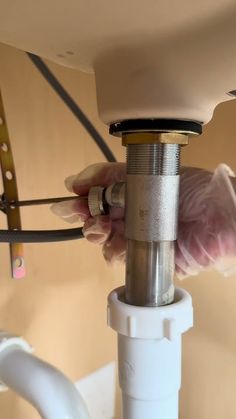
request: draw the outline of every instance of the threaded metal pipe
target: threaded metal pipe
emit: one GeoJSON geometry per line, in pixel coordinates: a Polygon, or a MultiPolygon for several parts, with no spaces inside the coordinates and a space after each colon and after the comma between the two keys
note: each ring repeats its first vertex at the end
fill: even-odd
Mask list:
{"type": "Polygon", "coordinates": [[[159,306],[172,303],[174,296],[174,287],[173,283],[174,269],[174,243],[177,233],[177,225],[180,155],[180,146],[176,144],[127,144],[127,176],[126,199],[126,236],[128,240],[126,268],[126,284],[125,299],[128,304],[143,306],[159,306]]]}
{"type": "Polygon", "coordinates": [[[168,176],[176,175],[179,173],[180,165],[180,145],[176,144],[129,144],[127,147],[127,174],[154,175],[161,175],[168,176]]]}

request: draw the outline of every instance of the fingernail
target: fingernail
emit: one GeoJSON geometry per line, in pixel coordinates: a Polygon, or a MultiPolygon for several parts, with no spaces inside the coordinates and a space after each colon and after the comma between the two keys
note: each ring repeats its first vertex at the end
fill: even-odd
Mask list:
{"type": "Polygon", "coordinates": [[[74,201],[69,201],[57,203],[53,204],[50,208],[53,213],[69,223],[79,222],[83,222],[86,220],[86,216],[82,214],[76,212],[75,205],[75,201],[73,200],[74,201]]]}
{"type": "Polygon", "coordinates": [[[107,239],[107,234],[90,231],[88,229],[84,229],[83,232],[85,238],[89,241],[95,244],[99,244],[100,245],[104,244],[104,243],[107,239]]]}
{"type": "Polygon", "coordinates": [[[67,217],[73,215],[74,213],[73,201],[65,201],[67,202],[62,202],[56,203],[51,206],[51,211],[56,215],[60,217],[67,217]]]}
{"type": "Polygon", "coordinates": [[[89,185],[89,184],[91,181],[91,179],[82,175],[74,175],[67,178],[66,178],[64,182],[67,189],[71,192],[75,192],[76,188],[80,186],[84,186],[89,185]]]}
{"type": "Polygon", "coordinates": [[[75,180],[77,177],[76,175],[72,175],[72,176],[67,177],[64,182],[66,187],[69,190],[67,191],[73,192],[73,185],[75,181],[75,180]]]}
{"type": "Polygon", "coordinates": [[[104,244],[108,238],[110,234],[111,230],[111,223],[109,218],[107,219],[105,215],[104,217],[98,217],[90,218],[86,221],[83,229],[83,233],[85,237],[86,237],[88,241],[98,244],[104,244]]]}

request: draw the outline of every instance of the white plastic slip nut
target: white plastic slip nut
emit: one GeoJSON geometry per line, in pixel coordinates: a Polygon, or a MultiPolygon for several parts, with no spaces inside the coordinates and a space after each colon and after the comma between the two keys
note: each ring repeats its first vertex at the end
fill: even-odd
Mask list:
{"type": "Polygon", "coordinates": [[[120,334],[134,338],[149,339],[161,339],[165,337],[170,340],[174,339],[192,327],[193,323],[193,314],[192,301],[190,296],[184,289],[176,289],[175,294],[175,302],[169,305],[158,307],[140,307],[127,304],[122,301],[124,293],[124,288],[120,287],[112,292],[108,298],[108,311],[107,313],[108,325],[120,334]]]}

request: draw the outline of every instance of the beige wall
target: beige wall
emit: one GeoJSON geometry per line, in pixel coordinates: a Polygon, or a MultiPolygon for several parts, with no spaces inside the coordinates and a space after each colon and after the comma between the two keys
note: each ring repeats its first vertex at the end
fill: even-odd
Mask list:
{"type": "MultiPolygon", "coordinates": [[[[106,265],[98,248],[83,241],[53,244],[24,245],[27,269],[27,278],[17,282],[10,278],[9,269],[8,245],[0,244],[0,328],[23,335],[36,349],[37,355],[54,364],[74,380],[88,373],[116,357],[115,336],[106,326],[106,297],[109,291],[123,282],[124,274],[123,268],[111,268],[106,265]]],[[[34,68],[25,54],[5,46],[0,46],[0,85],[3,96],[15,159],[20,197],[22,199],[65,195],[63,181],[66,176],[77,172],[91,163],[104,160],[101,154],[83,129],[34,68]]],[[[236,338],[234,327],[236,316],[236,276],[226,280],[212,272],[184,281],[180,284],[192,293],[195,309],[195,328],[184,337],[184,351],[183,386],[181,394],[181,419],[234,419],[236,415],[236,399],[234,395],[236,384],[236,338]]],[[[213,122],[207,127],[203,136],[194,140],[183,152],[183,163],[213,169],[220,162],[226,162],[236,169],[235,137],[236,101],[219,107],[215,114],[213,122]]],[[[99,122],[96,109],[94,77],[50,64],[51,68],[105,137],[119,160],[125,159],[119,140],[108,137],[106,128],[99,122]]],[[[0,419],[35,419],[39,417],[31,407],[12,393],[0,394],[0,419]]],[[[64,223],[57,219],[45,208],[22,209],[23,228],[64,228],[64,223]]],[[[5,227],[4,216],[0,214],[0,225],[5,227]]]]}

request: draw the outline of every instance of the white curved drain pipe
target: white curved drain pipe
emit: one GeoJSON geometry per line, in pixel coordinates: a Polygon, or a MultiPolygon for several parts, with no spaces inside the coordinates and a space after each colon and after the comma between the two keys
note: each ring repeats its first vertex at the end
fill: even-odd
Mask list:
{"type": "MultiPolygon", "coordinates": [[[[178,396],[181,384],[181,346],[182,334],[192,326],[193,320],[192,300],[189,294],[183,289],[177,289],[175,293],[175,300],[173,304],[159,307],[142,307],[129,305],[124,302],[124,287],[113,290],[108,299],[108,323],[118,334],[119,376],[123,399],[123,419],[178,419],[178,396]]],[[[87,409],[81,397],[73,384],[56,368],[32,355],[32,349],[24,340],[2,332],[0,338],[0,390],[5,390],[7,386],[15,391],[34,406],[38,411],[43,419],[90,419],[87,409]]]]}
{"type": "Polygon", "coordinates": [[[81,397],[72,382],[57,369],[49,364],[32,355],[32,348],[21,338],[12,336],[5,332],[0,332],[0,371],[1,391],[11,388],[35,407],[43,419],[88,419],[90,418],[86,407],[81,397]]]}

